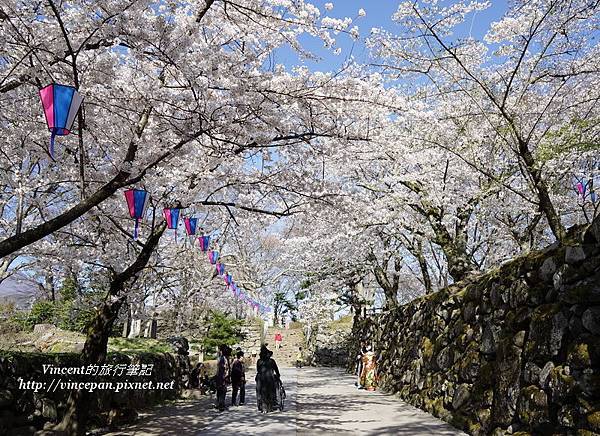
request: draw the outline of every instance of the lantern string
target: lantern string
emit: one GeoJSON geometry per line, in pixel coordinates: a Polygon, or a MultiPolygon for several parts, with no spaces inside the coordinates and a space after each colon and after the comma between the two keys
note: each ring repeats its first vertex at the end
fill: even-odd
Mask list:
{"type": "Polygon", "coordinates": [[[51,157],[54,161],[54,146],[56,133],[56,129],[54,128],[52,128],[49,151],[51,157]]]}
{"type": "Polygon", "coordinates": [[[135,219],[134,232],[133,239],[136,240],[137,240],[138,236],[139,220],[138,218],[135,219]]]}

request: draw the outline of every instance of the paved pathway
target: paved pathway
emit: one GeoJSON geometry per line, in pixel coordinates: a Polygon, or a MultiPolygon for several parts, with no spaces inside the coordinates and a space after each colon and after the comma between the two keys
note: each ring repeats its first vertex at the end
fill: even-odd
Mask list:
{"type": "MultiPolygon", "coordinates": [[[[254,376],[249,377],[246,389],[246,406],[233,407],[227,412],[220,414],[197,434],[213,436],[224,435],[267,435],[296,436],[296,426],[297,370],[293,368],[281,368],[281,378],[286,391],[286,398],[284,411],[265,414],[259,413],[257,409],[254,376]]],[[[227,400],[231,399],[228,394],[227,400]]]]}
{"type": "Polygon", "coordinates": [[[355,389],[354,384],[357,378],[347,375],[338,369],[318,368],[301,368],[298,373],[298,404],[297,435],[314,435],[408,435],[415,436],[424,435],[431,436],[460,435],[464,434],[448,424],[390,395],[355,389]]]}
{"type": "Polygon", "coordinates": [[[253,376],[249,376],[245,406],[233,407],[227,412],[219,413],[207,407],[208,399],[182,402],[157,408],[147,415],[143,416],[138,424],[111,434],[134,436],[175,435],[278,435],[302,435],[374,435],[449,436],[465,434],[430,415],[391,396],[376,392],[357,390],[354,386],[355,378],[343,373],[340,369],[319,368],[285,369],[281,371],[287,395],[285,411],[259,415],[256,406],[255,386],[253,376]]]}

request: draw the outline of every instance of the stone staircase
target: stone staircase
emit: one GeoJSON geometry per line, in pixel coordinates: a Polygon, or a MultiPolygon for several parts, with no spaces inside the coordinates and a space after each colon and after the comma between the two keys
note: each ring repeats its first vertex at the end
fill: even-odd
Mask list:
{"type": "Polygon", "coordinates": [[[273,351],[273,357],[280,368],[289,367],[293,367],[295,364],[299,346],[301,346],[305,352],[306,356],[306,347],[304,333],[302,328],[289,329],[289,330],[279,328],[269,327],[265,341],[268,345],[268,348],[273,351]],[[281,332],[282,337],[281,349],[277,350],[275,347],[274,337],[276,332],[281,332]]]}

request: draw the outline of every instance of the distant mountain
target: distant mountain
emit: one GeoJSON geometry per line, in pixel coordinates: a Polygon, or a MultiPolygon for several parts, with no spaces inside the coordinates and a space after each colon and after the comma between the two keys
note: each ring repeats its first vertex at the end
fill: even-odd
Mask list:
{"type": "Polygon", "coordinates": [[[0,283],[0,303],[14,302],[18,309],[29,309],[40,292],[38,285],[35,281],[21,274],[18,273],[11,276],[0,283]]]}

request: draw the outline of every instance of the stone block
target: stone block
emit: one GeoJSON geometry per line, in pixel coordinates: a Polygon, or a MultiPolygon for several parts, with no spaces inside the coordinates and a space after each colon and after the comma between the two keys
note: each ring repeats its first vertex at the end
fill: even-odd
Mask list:
{"type": "Polygon", "coordinates": [[[582,246],[567,246],[565,252],[565,262],[568,264],[576,264],[581,262],[585,260],[587,256],[586,251],[582,246]]]}
{"type": "Polygon", "coordinates": [[[487,323],[483,330],[481,343],[480,347],[480,351],[484,354],[492,355],[496,353],[498,340],[499,341],[500,327],[490,323],[487,323]]]}
{"type": "Polygon", "coordinates": [[[554,363],[552,361],[548,361],[541,370],[539,376],[539,386],[544,389],[548,386],[549,378],[550,380],[550,375],[552,371],[555,367],[554,363]]]}
{"type": "Polygon", "coordinates": [[[544,424],[549,422],[548,399],[546,393],[542,390],[535,386],[529,386],[524,388],[520,391],[518,413],[520,421],[527,425],[532,430],[544,424]]]}
{"type": "Polygon", "coordinates": [[[525,364],[523,376],[525,382],[529,384],[538,384],[540,379],[541,368],[532,362],[528,362],[525,364]]]}
{"type": "Polygon", "coordinates": [[[517,402],[519,394],[519,384],[522,352],[520,348],[516,347],[509,341],[503,341],[498,351],[495,372],[494,395],[492,407],[492,421],[496,424],[502,426],[507,426],[512,423],[516,410],[517,402]]]}
{"type": "Polygon", "coordinates": [[[556,271],[558,267],[556,262],[554,258],[550,257],[543,262],[540,268],[539,273],[539,277],[545,282],[552,283],[553,276],[556,271]]]}
{"type": "Polygon", "coordinates": [[[566,332],[568,324],[568,320],[564,314],[560,311],[561,307],[557,304],[550,304],[540,306],[533,311],[530,327],[529,339],[526,345],[526,349],[528,356],[534,356],[539,359],[548,359],[557,355],[562,345],[563,338],[566,332]]]}
{"type": "Polygon", "coordinates": [[[471,385],[467,384],[460,384],[455,391],[453,396],[452,403],[452,409],[457,410],[467,404],[471,396],[471,385]]]}
{"type": "Polygon", "coordinates": [[[568,367],[558,366],[553,369],[550,374],[550,378],[548,383],[548,387],[550,391],[550,397],[552,402],[558,404],[563,404],[567,403],[567,400],[572,394],[576,385],[575,379],[570,373],[568,367]]]}
{"type": "Polygon", "coordinates": [[[586,310],[583,314],[581,319],[583,327],[590,332],[596,336],[600,336],[600,307],[593,307],[586,310]]]}
{"type": "Polygon", "coordinates": [[[40,336],[50,331],[56,330],[57,328],[54,324],[44,323],[40,324],[36,324],[34,327],[33,331],[34,335],[39,336],[40,336]]]}

